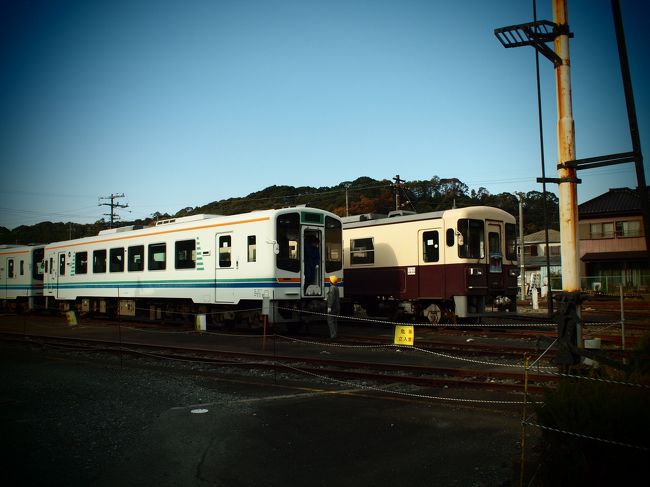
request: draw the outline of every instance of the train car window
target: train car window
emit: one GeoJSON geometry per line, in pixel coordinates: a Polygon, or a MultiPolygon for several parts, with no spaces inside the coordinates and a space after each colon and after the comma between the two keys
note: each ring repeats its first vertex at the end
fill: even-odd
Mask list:
{"type": "Polygon", "coordinates": [[[127,267],[129,272],[136,271],[144,271],[144,245],[138,245],[136,246],[130,246],[128,249],[128,263],[127,267]]]}
{"type": "Polygon", "coordinates": [[[65,254],[61,253],[59,256],[59,275],[61,276],[65,275],[65,265],[66,263],[65,254]]]}
{"type": "Polygon", "coordinates": [[[157,244],[150,244],[148,247],[148,270],[164,270],[166,267],[166,243],[159,243],[157,244]]]}
{"type": "Polygon", "coordinates": [[[8,259],[7,262],[7,278],[14,278],[14,260],[12,259],[8,259]]]}
{"type": "Polygon", "coordinates": [[[422,233],[423,237],[423,258],[424,262],[439,262],[439,231],[426,231],[422,233]]]}
{"type": "Polygon", "coordinates": [[[46,259],[44,262],[44,269],[45,273],[48,273],[48,262],[46,259]]]}
{"type": "Polygon", "coordinates": [[[513,261],[517,260],[517,243],[516,228],[515,224],[507,223],[505,224],[506,252],[506,259],[513,261]]]}
{"type": "Polygon", "coordinates": [[[248,248],[247,255],[247,261],[250,262],[256,262],[256,237],[257,236],[253,235],[247,237],[248,248]]]}
{"type": "Polygon", "coordinates": [[[124,272],[124,248],[118,248],[110,249],[109,258],[109,272],[124,272]]]}
{"type": "Polygon", "coordinates": [[[278,216],[276,224],[276,239],[278,246],[278,253],[276,257],[276,266],[280,269],[292,272],[299,272],[301,267],[299,255],[300,241],[300,215],[297,213],[286,213],[278,216]]]}
{"type": "Polygon", "coordinates": [[[219,256],[219,267],[231,267],[232,263],[232,258],[231,235],[219,236],[219,250],[218,248],[219,256]]]}
{"type": "Polygon", "coordinates": [[[34,264],[32,270],[32,277],[37,280],[42,280],[44,272],[46,272],[45,265],[48,262],[44,260],[44,248],[39,248],[34,250],[32,256],[33,256],[32,261],[34,264]]]}
{"type": "Polygon", "coordinates": [[[372,238],[363,238],[361,239],[351,239],[350,244],[351,264],[373,264],[375,260],[374,249],[374,243],[372,238]]]}
{"type": "Polygon", "coordinates": [[[326,216],[325,221],[325,269],[328,274],[342,269],[342,227],[340,221],[329,216],[326,216]]]}
{"type": "Polygon", "coordinates": [[[459,257],[463,258],[476,259],[485,258],[484,241],[485,236],[484,223],[482,220],[470,219],[460,219],[458,222],[458,229],[460,233],[459,242],[459,257]]]}
{"type": "Polygon", "coordinates": [[[24,276],[24,260],[20,260],[19,273],[22,276],[24,276]]]}
{"type": "Polygon", "coordinates": [[[87,263],[88,263],[88,252],[75,252],[75,274],[86,274],[88,267],[87,263]]]}
{"type": "Polygon", "coordinates": [[[449,228],[451,229],[447,229],[446,234],[446,245],[451,248],[454,244],[454,238],[455,234],[454,229],[449,228]]]}
{"type": "Polygon", "coordinates": [[[50,272],[53,273],[54,273],[54,261],[53,257],[50,257],[49,262],[50,268],[50,272]]]}
{"type": "Polygon", "coordinates": [[[195,267],[196,255],[196,243],[194,239],[190,240],[179,241],[175,242],[175,269],[189,269],[195,267]]]}
{"type": "Polygon", "coordinates": [[[106,250],[94,250],[93,253],[93,273],[106,273],[106,250]]]}

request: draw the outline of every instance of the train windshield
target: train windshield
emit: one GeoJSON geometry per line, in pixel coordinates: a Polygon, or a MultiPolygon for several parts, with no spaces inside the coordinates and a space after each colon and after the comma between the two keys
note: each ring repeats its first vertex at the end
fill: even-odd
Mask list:
{"type": "Polygon", "coordinates": [[[286,213],[278,216],[276,226],[276,238],[278,246],[278,253],[276,259],[276,264],[279,269],[286,270],[292,272],[299,272],[301,267],[299,258],[300,228],[300,217],[299,213],[286,213]]]}
{"type": "Polygon", "coordinates": [[[458,230],[460,234],[458,245],[460,258],[477,259],[481,259],[485,257],[485,247],[484,242],[485,236],[484,223],[482,220],[470,219],[458,219],[458,230]]]}
{"type": "Polygon", "coordinates": [[[337,271],[342,268],[342,227],[340,221],[326,215],[325,222],[325,268],[328,273],[337,271]]]}

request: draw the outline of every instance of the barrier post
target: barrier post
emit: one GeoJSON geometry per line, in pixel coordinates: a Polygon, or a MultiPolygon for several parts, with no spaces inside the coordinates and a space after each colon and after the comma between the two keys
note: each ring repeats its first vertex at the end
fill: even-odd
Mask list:
{"type": "Polygon", "coordinates": [[[524,486],[525,457],[525,433],[527,409],[528,385],[529,361],[529,356],[525,354],[524,371],[524,395],[522,417],[522,424],[520,446],[521,444],[520,469],[520,487],[524,486]]]}

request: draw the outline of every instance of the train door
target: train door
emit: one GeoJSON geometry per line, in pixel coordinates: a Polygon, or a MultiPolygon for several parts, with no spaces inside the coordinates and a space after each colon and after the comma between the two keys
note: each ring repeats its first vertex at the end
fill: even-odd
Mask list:
{"type": "Polygon", "coordinates": [[[489,288],[503,288],[504,284],[503,279],[503,251],[502,247],[503,243],[501,224],[498,222],[487,221],[488,243],[488,284],[489,288]]]}
{"type": "Polygon", "coordinates": [[[419,291],[418,296],[420,299],[425,298],[439,298],[444,297],[445,286],[443,246],[441,244],[441,240],[443,233],[441,228],[433,228],[418,231],[418,262],[417,275],[419,291]]]}
{"type": "Polygon", "coordinates": [[[238,264],[233,253],[233,236],[232,232],[216,234],[215,247],[216,247],[215,266],[215,301],[223,303],[235,303],[235,292],[234,281],[236,270],[238,264]]]}
{"type": "Polygon", "coordinates": [[[322,231],[320,228],[308,227],[303,227],[302,234],[303,251],[302,268],[302,277],[301,282],[302,296],[315,297],[322,297],[324,292],[323,267],[323,244],[322,231]]]}

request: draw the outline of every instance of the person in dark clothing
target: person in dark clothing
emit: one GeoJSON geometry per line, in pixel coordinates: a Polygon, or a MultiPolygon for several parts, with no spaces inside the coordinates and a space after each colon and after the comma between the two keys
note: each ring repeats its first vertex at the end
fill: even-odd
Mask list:
{"type": "Polygon", "coordinates": [[[329,277],[330,283],[329,291],[327,295],[327,309],[328,313],[327,320],[331,339],[335,339],[337,337],[338,329],[338,325],[337,320],[340,313],[340,301],[339,290],[337,286],[338,278],[333,275],[329,277]]]}

